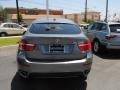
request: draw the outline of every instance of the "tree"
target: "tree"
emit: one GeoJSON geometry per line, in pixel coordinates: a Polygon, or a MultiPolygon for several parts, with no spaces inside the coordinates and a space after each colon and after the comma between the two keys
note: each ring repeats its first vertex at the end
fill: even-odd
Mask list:
{"type": "Polygon", "coordinates": [[[83,22],[87,23],[91,23],[95,21],[91,19],[87,19],[87,20],[86,22],[83,18],[83,22]]]}
{"type": "Polygon", "coordinates": [[[5,9],[3,9],[0,5],[0,21],[4,22],[7,21],[8,18],[8,14],[5,9]]]}

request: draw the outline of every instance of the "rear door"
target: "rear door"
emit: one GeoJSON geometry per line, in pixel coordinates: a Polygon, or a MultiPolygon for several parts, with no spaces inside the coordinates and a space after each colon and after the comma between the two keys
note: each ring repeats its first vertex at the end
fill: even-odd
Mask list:
{"type": "Polygon", "coordinates": [[[88,38],[93,42],[93,41],[95,37],[95,34],[97,29],[96,25],[97,27],[96,23],[93,23],[89,25],[88,30],[85,30],[85,33],[88,38]]]}
{"type": "Polygon", "coordinates": [[[96,37],[100,42],[101,44],[105,45],[107,43],[106,36],[106,35],[110,34],[109,33],[108,25],[105,23],[99,23],[98,29],[97,29],[96,33],[96,37]]]}
{"type": "Polygon", "coordinates": [[[20,26],[16,24],[12,24],[13,26],[13,27],[15,34],[23,34],[24,30],[23,32],[22,27],[20,27],[20,26]]]}

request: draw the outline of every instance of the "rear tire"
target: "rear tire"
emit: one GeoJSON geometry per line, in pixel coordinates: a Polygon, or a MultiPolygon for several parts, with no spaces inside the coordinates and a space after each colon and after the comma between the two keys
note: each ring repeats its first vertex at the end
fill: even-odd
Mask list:
{"type": "Polygon", "coordinates": [[[93,43],[93,52],[96,54],[100,53],[102,51],[101,48],[100,42],[97,40],[96,39],[93,43]]]}
{"type": "Polygon", "coordinates": [[[7,34],[5,33],[0,33],[0,36],[3,37],[7,36],[7,34]]]}

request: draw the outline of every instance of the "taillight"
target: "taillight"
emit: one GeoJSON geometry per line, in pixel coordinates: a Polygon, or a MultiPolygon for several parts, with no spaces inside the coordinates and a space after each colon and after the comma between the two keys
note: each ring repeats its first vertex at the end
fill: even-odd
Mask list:
{"type": "Polygon", "coordinates": [[[20,50],[29,51],[33,51],[35,47],[35,44],[29,43],[28,44],[25,40],[21,40],[19,44],[19,48],[20,50]]]}
{"type": "Polygon", "coordinates": [[[108,40],[110,40],[118,36],[114,35],[107,35],[104,37],[108,40]]]}
{"type": "Polygon", "coordinates": [[[91,42],[88,40],[82,43],[78,43],[78,48],[82,51],[90,51],[92,48],[91,42]]]}

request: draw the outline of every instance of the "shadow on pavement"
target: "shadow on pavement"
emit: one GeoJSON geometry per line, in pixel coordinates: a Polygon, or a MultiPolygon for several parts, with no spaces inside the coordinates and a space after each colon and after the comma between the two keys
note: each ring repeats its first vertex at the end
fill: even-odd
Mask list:
{"type": "Polygon", "coordinates": [[[44,78],[38,79],[25,79],[21,78],[18,74],[16,74],[13,79],[11,83],[11,90],[86,90],[87,84],[87,82],[79,79],[80,78],[60,78],[62,79],[58,78],[60,79],[56,78],[54,78],[44,79],[46,78],[42,79],[44,78]]]}
{"type": "Polygon", "coordinates": [[[96,55],[99,57],[105,59],[114,60],[112,59],[116,60],[120,60],[120,51],[109,51],[99,54],[96,55]]]}

